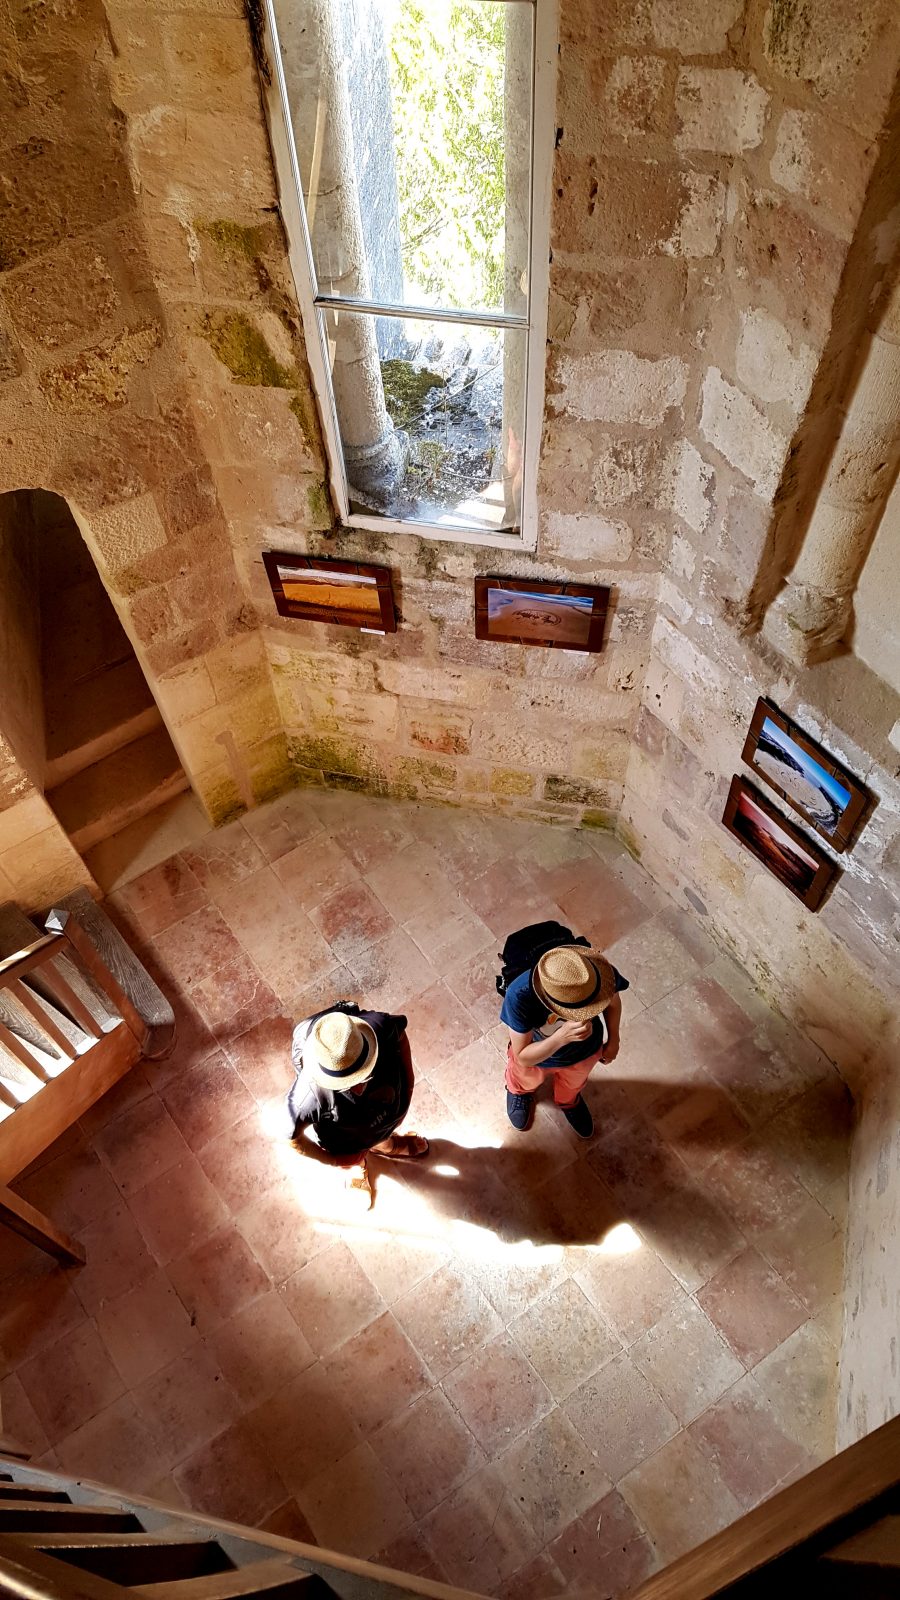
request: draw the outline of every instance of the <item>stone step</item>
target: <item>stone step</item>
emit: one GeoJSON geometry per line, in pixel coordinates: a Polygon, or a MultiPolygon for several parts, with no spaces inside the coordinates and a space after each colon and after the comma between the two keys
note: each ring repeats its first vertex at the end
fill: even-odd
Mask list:
{"type": "Polygon", "coordinates": [[[94,676],[70,684],[66,693],[48,699],[46,710],[46,755],[45,788],[52,789],[117,750],[161,726],[161,717],[137,660],[133,657],[108,667],[94,676]]]}
{"type": "Polygon", "coordinates": [[[46,798],[79,853],[111,836],[190,786],[165,727],[159,727],[106,756],[47,792],[46,798]]]}

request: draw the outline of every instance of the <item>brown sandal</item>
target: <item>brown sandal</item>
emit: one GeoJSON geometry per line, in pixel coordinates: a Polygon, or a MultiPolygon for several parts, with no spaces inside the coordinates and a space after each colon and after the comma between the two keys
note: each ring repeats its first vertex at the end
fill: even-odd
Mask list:
{"type": "Polygon", "coordinates": [[[429,1141],[423,1136],[412,1133],[390,1135],[392,1148],[388,1150],[373,1150],[372,1155],[391,1160],[412,1160],[421,1159],[429,1153],[429,1141]],[[395,1142],[403,1147],[395,1147],[395,1142]]]}

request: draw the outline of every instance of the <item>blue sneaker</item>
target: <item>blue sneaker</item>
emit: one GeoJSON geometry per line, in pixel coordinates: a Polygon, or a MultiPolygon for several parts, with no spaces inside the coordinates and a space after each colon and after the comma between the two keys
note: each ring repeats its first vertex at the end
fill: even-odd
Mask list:
{"type": "Polygon", "coordinates": [[[532,1094],[512,1093],[508,1089],[506,1094],[507,1114],[512,1125],[519,1131],[527,1131],[531,1124],[534,1098],[532,1094]]]}
{"type": "Polygon", "coordinates": [[[578,1136],[584,1139],[590,1138],[594,1130],[593,1118],[584,1098],[580,1096],[571,1107],[561,1108],[566,1119],[578,1136]]]}

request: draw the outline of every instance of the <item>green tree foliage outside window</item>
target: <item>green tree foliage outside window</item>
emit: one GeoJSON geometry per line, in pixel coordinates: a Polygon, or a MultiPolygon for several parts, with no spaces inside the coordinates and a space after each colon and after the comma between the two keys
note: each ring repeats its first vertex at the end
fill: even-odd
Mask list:
{"type": "Polygon", "coordinates": [[[397,7],[390,33],[390,63],[395,134],[397,142],[400,227],[407,292],[417,288],[431,303],[500,309],[504,300],[504,214],[505,192],[504,121],[505,18],[503,6],[480,3],[421,4],[408,0],[397,7]]]}

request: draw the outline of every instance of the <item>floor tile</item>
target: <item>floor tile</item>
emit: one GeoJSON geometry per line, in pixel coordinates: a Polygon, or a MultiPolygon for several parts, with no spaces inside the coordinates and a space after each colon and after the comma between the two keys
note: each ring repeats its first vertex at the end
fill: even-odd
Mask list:
{"type": "Polygon", "coordinates": [[[395,927],[387,936],[358,950],[347,962],[355,981],[356,992],[365,995],[368,1009],[398,1012],[401,1003],[408,1003],[411,996],[420,994],[433,985],[438,975],[430,962],[404,930],[395,927]]]}
{"type": "Polygon", "coordinates": [[[192,1250],[167,1263],[167,1274],[188,1314],[201,1332],[206,1332],[269,1289],[271,1281],[244,1239],[232,1226],[227,1226],[213,1234],[192,1250]]]}
{"type": "MultiPolygon", "coordinates": [[[[562,1411],[556,1409],[513,1445],[498,1461],[498,1470],[541,1547],[553,1538],[610,1489],[610,1481],[598,1452],[582,1438],[562,1411]]],[[[526,1557],[532,1553],[526,1549],[523,1553],[526,1557]]]]}
{"type": "Polygon", "coordinates": [[[511,1332],[538,1374],[556,1399],[562,1399],[580,1384],[621,1348],[620,1341],[604,1325],[595,1308],[574,1281],[566,1280],[536,1302],[530,1310],[511,1324],[511,1332]]]}
{"type": "Polygon", "coordinates": [[[699,1083],[672,1089],[656,1098],[649,1114],[660,1135],[690,1171],[701,1172],[720,1156],[727,1161],[729,1152],[743,1141],[748,1131],[748,1123],[718,1085],[699,1083]]]}
{"type": "Polygon", "coordinates": [[[125,1111],[97,1133],[95,1141],[97,1151],[123,1193],[127,1194],[162,1176],[189,1153],[183,1137],[164,1106],[154,1096],[151,1104],[142,1102],[125,1111]]]}
{"type": "Polygon", "coordinates": [[[61,1471],[106,1482],[125,1492],[150,1493],[165,1466],[165,1456],[151,1430],[140,1414],[131,1395],[124,1394],[59,1442],[57,1449],[61,1471]]]}
{"type": "Polygon", "coordinates": [[[685,1291],[657,1254],[627,1223],[627,1231],[611,1242],[621,1247],[609,1253],[593,1252],[580,1262],[574,1272],[575,1280],[626,1346],[656,1324],[660,1318],[684,1300],[685,1291]]]}
{"type": "Polygon", "coordinates": [[[215,905],[207,904],[156,936],[154,944],[160,959],[174,984],[190,992],[197,986],[204,983],[210,974],[240,962],[242,954],[240,943],[215,905]]]}
{"type": "Polygon", "coordinates": [[[213,897],[249,876],[264,864],[265,858],[259,846],[240,820],[212,831],[201,841],[193,843],[182,851],[182,859],[188,863],[195,875],[213,897]]]}
{"type": "Polygon", "coordinates": [[[262,1402],[313,1363],[315,1354],[278,1292],[270,1290],[219,1324],[207,1337],[207,1344],[224,1376],[244,1406],[251,1406],[262,1402]]]}
{"type": "Polygon", "coordinates": [[[86,1256],[85,1264],[71,1274],[72,1288],[88,1314],[94,1314],[105,1300],[113,1299],[142,1283],[155,1272],[157,1263],[147,1246],[132,1213],[122,1201],[81,1231],[80,1240],[86,1256]]]}
{"type": "Polygon", "coordinates": [[[329,1242],[328,1237],[300,1208],[295,1188],[288,1183],[266,1190],[258,1200],[245,1207],[236,1217],[236,1227],[274,1284],[280,1285],[303,1267],[329,1242]]]}
{"type": "Polygon", "coordinates": [[[443,1381],[444,1391],[486,1454],[491,1457],[505,1450],[552,1408],[553,1397],[515,1342],[507,1333],[491,1341],[454,1369],[443,1381]]]}
{"type": "Polygon", "coordinates": [[[689,1435],[706,1455],[743,1510],[749,1510],[772,1491],[781,1480],[808,1461],[805,1451],[779,1427],[772,1409],[752,1375],[747,1375],[738,1381],[690,1426],[689,1435]]]}
{"type": "Polygon", "coordinates": [[[620,1491],[646,1530],[664,1565],[705,1541],[739,1517],[742,1509],[708,1458],[689,1434],[683,1432],[635,1468],[619,1485],[620,1491]]]}
{"type": "Polygon", "coordinates": [[[340,889],[353,887],[358,881],[357,869],[349,856],[334,839],[328,836],[317,836],[314,845],[303,844],[278,858],[272,865],[276,875],[295,901],[304,909],[310,910],[340,889]]]}
{"type": "Polygon", "coordinates": [[[366,1436],[381,1427],[431,1388],[431,1377],[417,1352],[391,1313],[387,1312],[342,1346],[327,1359],[326,1368],[329,1378],[338,1386],[344,1402],[362,1433],[366,1436]]]}
{"type": "Polygon", "coordinates": [[[419,1524],[421,1533],[448,1582],[480,1594],[493,1594],[505,1579],[538,1551],[542,1542],[540,1533],[530,1522],[527,1508],[520,1505],[516,1490],[508,1485],[497,1466],[485,1466],[471,1476],[419,1524]]]}
{"type": "Polygon", "coordinates": [[[49,1443],[47,1435],[16,1373],[9,1373],[0,1380],[0,1414],[2,1418],[4,1435],[14,1440],[32,1456],[38,1455],[48,1449],[49,1443]]]}
{"type": "Polygon", "coordinates": [[[127,906],[148,936],[153,937],[191,913],[202,909],[207,903],[207,891],[183,857],[175,856],[132,879],[117,890],[117,898],[127,906]]]}
{"type": "Polygon", "coordinates": [[[360,1430],[351,1412],[352,1395],[344,1396],[339,1379],[330,1378],[323,1364],[318,1362],[284,1384],[278,1392],[246,1413],[246,1421],[262,1454],[276,1464],[278,1472],[292,1492],[297,1492],[314,1477],[348,1454],[360,1440],[360,1430]]]}
{"type": "Polygon", "coordinates": [[[568,1398],[563,1407],[566,1416],[596,1453],[599,1466],[613,1484],[674,1435],[679,1427],[677,1419],[638,1367],[624,1353],[611,1360],[568,1398]]]}
{"type": "Polygon", "coordinates": [[[316,930],[308,915],[296,902],[271,867],[265,867],[218,896],[219,910],[242,948],[282,1003],[287,1002],[296,990],[332,968],[336,962],[329,946],[316,930]]]}
{"type": "Polygon", "coordinates": [[[160,1099],[188,1146],[196,1152],[211,1140],[251,1114],[254,1109],[254,1100],[243,1081],[222,1051],[216,1051],[200,1062],[192,1064],[190,1071],[182,1076],[171,1079],[160,1088],[160,1099]]]}
{"type": "Polygon", "coordinates": [[[365,872],[365,881],[398,923],[404,924],[424,912],[436,901],[448,899],[452,894],[452,885],[443,870],[439,852],[430,845],[421,841],[415,841],[407,844],[365,872]]]}
{"type": "Polygon", "coordinates": [[[713,978],[703,975],[692,982],[683,984],[670,995],[652,1007],[652,1016],[656,1023],[679,1039],[685,1052],[697,1054],[705,1065],[710,1055],[746,1036],[752,1031],[753,1024],[747,1014],[713,978]]]}
{"type": "Polygon", "coordinates": [[[472,1433],[439,1388],[423,1396],[372,1435],[369,1442],[376,1456],[403,1496],[414,1518],[421,1519],[449,1495],[460,1481],[473,1473],[484,1463],[485,1455],[472,1433]]]}
{"type": "Polygon", "coordinates": [[[437,1564],[421,1533],[416,1527],[395,1539],[372,1557],[373,1564],[409,1576],[419,1576],[435,1581],[443,1581],[444,1576],[437,1564]]]}
{"type": "Polygon", "coordinates": [[[694,1300],[686,1299],[661,1319],[631,1346],[630,1357],[683,1425],[692,1421],[743,1375],[743,1366],[694,1300]]]}
{"type": "Polygon", "coordinates": [[[399,1536],[411,1523],[411,1515],[399,1491],[379,1466],[378,1460],[368,1443],[359,1445],[337,1464],[309,1482],[298,1495],[298,1500],[316,1535],[318,1543],[325,1548],[338,1548],[348,1554],[366,1558],[399,1536]]]}
{"type": "Polygon", "coordinates": [[[189,1153],[162,1177],[129,1195],[129,1207],[150,1250],[158,1262],[164,1264],[198,1244],[219,1228],[228,1219],[228,1208],[194,1156],[189,1153]]]}
{"type": "Polygon", "coordinates": [[[239,1212],[252,1201],[259,1198],[267,1189],[282,1185],[285,1170],[274,1157],[272,1141],[267,1135],[261,1113],[258,1108],[254,1113],[213,1139],[198,1152],[198,1158],[205,1173],[233,1213],[239,1212]]]}
{"type": "Polygon", "coordinates": [[[385,1310],[383,1300],[347,1245],[339,1242],[324,1250],[283,1284],[281,1291],[283,1302],[316,1355],[322,1357],[359,1332],[385,1310]]]}
{"type": "Polygon", "coordinates": [[[697,1293],[698,1302],[747,1368],[752,1367],[786,1338],[807,1319],[808,1310],[789,1289],[771,1265],[753,1249],[747,1249],[728,1264],[697,1293]]]}
{"type": "Polygon", "coordinates": [[[389,936],[394,930],[396,924],[390,912],[367,886],[360,884],[355,887],[337,891],[324,900],[310,913],[312,922],[333,952],[335,961],[351,966],[372,946],[389,936]]]}
{"type": "Polygon", "coordinates": [[[37,1208],[51,1213],[57,1225],[69,1232],[79,1233],[82,1228],[118,1202],[120,1197],[116,1183],[95,1152],[87,1145],[79,1132],[74,1146],[55,1157],[35,1171],[15,1180],[15,1190],[37,1208]]]}
{"type": "Polygon", "coordinates": [[[610,1595],[626,1594],[643,1582],[657,1566],[655,1552],[642,1526],[627,1503],[617,1491],[612,1490],[571,1523],[549,1546],[547,1553],[568,1587],[588,1592],[601,1580],[603,1593],[610,1595]]]}
{"type": "Polygon", "coordinates": [[[409,1016],[409,1033],[416,1070],[426,1074],[432,1066],[438,1065],[449,1055],[470,1045],[481,1036],[481,1029],[472,1016],[443,983],[437,983],[401,1003],[401,1012],[409,1016]]]}
{"type": "Polygon", "coordinates": [[[47,1436],[55,1445],[123,1394],[123,1379],[110,1359],[94,1326],[84,1323],[21,1365],[18,1370],[18,1376],[27,1397],[34,1409],[47,1436]]]}
{"type": "Polygon", "coordinates": [[[44,1257],[36,1271],[34,1262],[18,1276],[9,1278],[0,1291],[0,1351],[5,1372],[9,1372],[85,1322],[85,1310],[68,1276],[55,1265],[51,1268],[44,1257]]]}
{"type": "Polygon", "coordinates": [[[637,1205],[634,1210],[640,1233],[689,1292],[695,1292],[746,1246],[746,1240],[726,1210],[711,1199],[698,1185],[689,1182],[653,1195],[645,1206],[637,1205]]]}
{"type": "Polygon", "coordinates": [[[435,1378],[439,1380],[503,1329],[497,1314],[476,1288],[451,1267],[440,1269],[397,1301],[393,1313],[435,1378]]]}
{"type": "Polygon", "coordinates": [[[240,1420],[203,1445],[176,1468],[173,1475],[188,1504],[199,1511],[254,1527],[284,1503],[286,1496],[285,1486],[271,1463],[259,1449],[246,1423],[240,1420]]]}
{"type": "Polygon", "coordinates": [[[759,1388],[768,1402],[779,1427],[818,1463],[834,1453],[833,1395],[838,1353],[822,1325],[811,1318],[778,1346],[755,1367],[753,1375],[759,1388]]]}
{"type": "Polygon", "coordinates": [[[229,1040],[227,1046],[228,1058],[245,1086],[256,1101],[263,1104],[280,1095],[286,1096],[294,1077],[290,1054],[293,1024],[287,1017],[277,1016],[265,1020],[238,1037],[229,1040]]]}
{"type": "Polygon", "coordinates": [[[96,1326],[107,1352],[128,1387],[133,1387],[180,1356],[196,1338],[189,1316],[165,1274],[159,1270],[137,1287],[114,1299],[105,1301],[96,1313],[96,1326]]]}
{"type": "Polygon", "coordinates": [[[490,961],[496,961],[496,937],[454,889],[446,895],[430,899],[417,913],[404,921],[405,930],[437,970],[445,975],[453,969],[469,963],[475,954],[488,953],[490,961]]]}
{"type": "Polygon", "coordinates": [[[347,1241],[359,1264],[386,1304],[390,1307],[404,1294],[448,1261],[448,1247],[439,1241],[392,1236],[377,1228],[369,1232],[361,1228],[347,1241]]]}
{"type": "Polygon", "coordinates": [[[236,1419],[240,1406],[211,1351],[196,1347],[133,1389],[132,1393],[141,1416],[166,1458],[166,1465],[173,1466],[187,1458],[236,1419]]]}
{"type": "MultiPolygon", "coordinates": [[[[304,803],[296,793],[290,793],[264,806],[248,812],[241,820],[241,825],[269,862],[279,861],[294,849],[323,833],[323,825],[312,808],[304,803]]],[[[321,841],[316,837],[316,849],[321,841]]]]}
{"type": "Polygon", "coordinates": [[[698,974],[700,965],[683,942],[657,917],[641,923],[640,927],[607,945],[606,952],[609,959],[630,982],[645,1006],[652,1006],[682,984],[698,974]]]}
{"type": "Polygon", "coordinates": [[[495,1592],[498,1600],[550,1600],[550,1597],[563,1594],[567,1588],[567,1584],[555,1564],[546,1552],[540,1552],[515,1572],[495,1592]]]}

